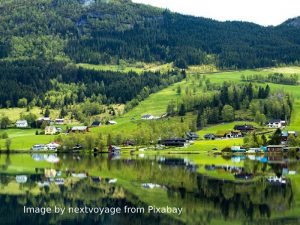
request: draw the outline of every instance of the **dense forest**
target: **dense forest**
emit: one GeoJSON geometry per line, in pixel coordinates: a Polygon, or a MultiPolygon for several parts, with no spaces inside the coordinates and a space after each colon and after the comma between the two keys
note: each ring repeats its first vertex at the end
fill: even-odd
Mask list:
{"type": "Polygon", "coordinates": [[[24,2],[15,0],[0,0],[0,30],[1,34],[0,41],[0,59],[24,59],[28,58],[51,59],[62,59],[96,64],[101,63],[118,63],[120,59],[150,62],[156,61],[173,62],[180,67],[184,67],[188,65],[208,63],[214,63],[223,68],[248,68],[272,66],[283,63],[287,64],[298,63],[300,56],[300,30],[297,26],[293,26],[292,20],[277,27],[265,27],[250,23],[240,22],[220,22],[209,19],[183,15],[149,6],[133,3],[127,0],[32,0],[24,2]]]}
{"type": "Polygon", "coordinates": [[[0,105],[3,107],[9,107],[16,106],[20,107],[35,106],[57,108],[90,100],[92,102],[107,104],[116,103],[124,103],[138,97],[140,102],[150,94],[181,80],[185,77],[185,72],[173,71],[163,74],[159,72],[145,72],[141,75],[131,72],[128,73],[96,71],[73,66],[62,62],[46,62],[42,60],[26,60],[24,61],[11,62],[7,61],[0,62],[0,105]]]}

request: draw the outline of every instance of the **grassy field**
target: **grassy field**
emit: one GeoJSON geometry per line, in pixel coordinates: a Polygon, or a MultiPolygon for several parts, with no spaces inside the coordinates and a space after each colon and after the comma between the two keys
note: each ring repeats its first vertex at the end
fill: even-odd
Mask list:
{"type": "Polygon", "coordinates": [[[104,65],[98,65],[88,64],[80,63],[82,64],[77,64],[78,67],[82,67],[87,69],[103,71],[110,71],[127,73],[132,71],[137,73],[140,74],[146,71],[157,72],[155,71],[166,72],[173,69],[173,67],[172,63],[164,64],[154,63],[150,64],[142,63],[131,64],[119,65],[108,65],[110,64],[104,65]]]}
{"type": "MultiPolygon", "coordinates": [[[[11,144],[10,149],[15,150],[30,150],[31,147],[36,144],[46,144],[51,142],[54,140],[55,136],[49,135],[35,135],[35,129],[23,129],[25,130],[17,129],[9,129],[7,130],[6,131],[11,141],[11,144]]],[[[2,150],[6,150],[6,140],[2,139],[0,139],[0,149],[2,150]]]]}
{"type": "MultiPolygon", "coordinates": [[[[1,108],[0,111],[0,117],[5,116],[7,116],[13,123],[20,119],[20,115],[22,114],[26,114],[31,113],[37,116],[38,117],[43,117],[42,110],[42,109],[38,107],[35,107],[29,110],[28,112],[26,108],[8,108],[10,109],[5,108],[1,108]]],[[[59,110],[50,109],[50,117],[53,118],[58,118],[59,114],[59,110]]]]}

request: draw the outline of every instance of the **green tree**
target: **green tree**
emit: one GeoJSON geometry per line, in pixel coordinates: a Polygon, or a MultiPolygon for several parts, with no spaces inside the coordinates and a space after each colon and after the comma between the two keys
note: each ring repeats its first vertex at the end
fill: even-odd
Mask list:
{"type": "Polygon", "coordinates": [[[3,129],[7,129],[7,128],[11,122],[7,116],[3,117],[2,116],[0,123],[0,128],[3,129]]]}
{"type": "Polygon", "coordinates": [[[49,117],[50,116],[50,112],[49,107],[47,107],[44,113],[45,118],[46,117],[49,117]]]}
{"type": "Polygon", "coordinates": [[[19,106],[17,107],[25,108],[27,106],[28,102],[26,98],[22,98],[20,100],[19,98],[17,105],[19,106]]]}
{"type": "Polygon", "coordinates": [[[266,122],[266,116],[258,111],[257,111],[255,115],[254,121],[259,124],[262,125],[266,122]]]}
{"type": "Polygon", "coordinates": [[[269,139],[269,144],[274,145],[279,145],[281,142],[281,138],[282,132],[280,128],[278,128],[271,137],[270,141],[269,139]]]}
{"type": "Polygon", "coordinates": [[[179,109],[178,115],[180,116],[184,116],[186,113],[185,105],[182,103],[181,102],[179,109]]]}
{"type": "Polygon", "coordinates": [[[172,100],[167,106],[167,107],[166,111],[169,116],[171,116],[175,115],[175,104],[172,100]]]}
{"type": "Polygon", "coordinates": [[[12,145],[12,140],[9,138],[7,138],[5,142],[6,150],[9,151],[10,151],[11,143],[12,145]]]}
{"type": "Polygon", "coordinates": [[[222,110],[222,119],[227,122],[233,121],[235,117],[234,111],[233,107],[229,105],[225,105],[222,110]]]}

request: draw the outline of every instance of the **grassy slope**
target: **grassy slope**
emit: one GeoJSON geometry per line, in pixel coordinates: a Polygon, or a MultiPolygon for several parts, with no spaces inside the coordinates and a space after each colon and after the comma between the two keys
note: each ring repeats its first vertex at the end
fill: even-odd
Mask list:
{"type": "Polygon", "coordinates": [[[154,72],[158,71],[165,72],[169,70],[172,70],[173,67],[171,63],[167,64],[158,64],[152,63],[154,64],[149,64],[141,63],[141,65],[140,66],[132,65],[97,65],[81,63],[79,64],[77,64],[77,66],[82,67],[88,69],[103,71],[111,71],[127,73],[133,71],[131,72],[135,72],[139,74],[143,73],[145,71],[149,71],[154,72]]]}
{"type": "MultiPolygon", "coordinates": [[[[25,108],[8,108],[10,109],[5,108],[1,108],[0,111],[0,117],[4,116],[8,116],[10,120],[14,123],[19,119],[21,114],[28,114],[27,109],[25,108]]],[[[35,107],[30,110],[30,113],[34,114],[38,117],[42,117],[43,116],[41,113],[41,108],[37,107],[35,107]]],[[[59,115],[59,110],[55,110],[51,109],[50,112],[50,116],[53,118],[57,118],[59,115]]]]}

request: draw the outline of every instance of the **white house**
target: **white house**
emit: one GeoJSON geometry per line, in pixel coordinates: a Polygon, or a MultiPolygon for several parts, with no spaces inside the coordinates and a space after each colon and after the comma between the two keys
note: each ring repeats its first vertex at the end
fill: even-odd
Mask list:
{"type": "Polygon", "coordinates": [[[106,123],[108,125],[116,125],[118,123],[115,121],[111,120],[106,123]]]}
{"type": "Polygon", "coordinates": [[[155,120],[160,118],[155,116],[154,116],[150,114],[146,114],[144,115],[143,115],[141,119],[144,120],[155,120]]]}
{"type": "Polygon", "coordinates": [[[267,122],[267,126],[270,128],[281,128],[286,126],[286,121],[278,119],[273,119],[275,120],[269,120],[271,121],[267,122]]]}
{"type": "Polygon", "coordinates": [[[55,126],[46,126],[45,129],[45,134],[48,135],[53,135],[57,133],[58,132],[55,126]]]}
{"type": "Polygon", "coordinates": [[[20,120],[16,121],[16,127],[19,128],[27,128],[28,126],[28,122],[25,120],[20,120]]]}

